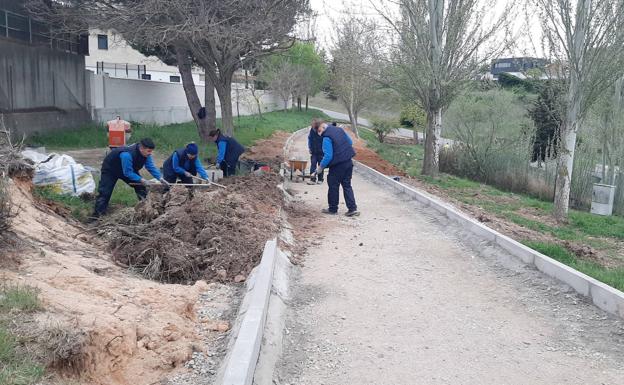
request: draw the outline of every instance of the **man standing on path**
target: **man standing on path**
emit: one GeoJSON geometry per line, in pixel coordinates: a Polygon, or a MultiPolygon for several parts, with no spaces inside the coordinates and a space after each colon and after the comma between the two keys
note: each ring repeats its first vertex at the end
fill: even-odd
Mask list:
{"type": "Polygon", "coordinates": [[[324,155],[322,145],[323,147],[323,137],[319,134],[318,130],[321,122],[317,119],[313,119],[311,125],[308,137],[308,148],[311,156],[310,175],[312,175],[310,182],[307,184],[322,184],[324,179],[324,175],[322,170],[318,175],[315,173],[324,155]]]}
{"type": "Polygon", "coordinates": [[[177,150],[163,163],[163,169],[164,179],[169,183],[176,183],[179,179],[182,183],[189,184],[193,184],[193,177],[199,173],[200,177],[205,180],[208,180],[208,176],[201,163],[198,153],[198,147],[196,143],[192,142],[177,150]]]}
{"type": "Polygon", "coordinates": [[[342,185],[345,202],[349,211],[345,215],[350,217],[359,215],[351,183],[353,168],[353,164],[352,159],[355,155],[352,141],[348,134],[342,129],[335,126],[329,126],[325,123],[321,123],[318,132],[323,138],[322,147],[324,155],[319,167],[316,171],[317,175],[323,172],[324,167],[329,167],[328,180],[328,208],[322,210],[323,213],[330,214],[337,214],[339,201],[339,189],[342,185]]]}
{"type": "Polygon", "coordinates": [[[150,183],[139,175],[140,170],[145,167],[151,175],[165,185],[166,181],[162,177],[160,171],[155,166],[151,155],[155,147],[154,142],[149,138],[144,138],[139,143],[126,147],[119,147],[114,149],[107,155],[103,161],[101,171],[101,177],[98,188],[98,195],[95,204],[94,217],[98,217],[106,213],[111,196],[118,179],[122,180],[133,187],[139,200],[145,199],[147,195],[147,185],[150,183]]]}

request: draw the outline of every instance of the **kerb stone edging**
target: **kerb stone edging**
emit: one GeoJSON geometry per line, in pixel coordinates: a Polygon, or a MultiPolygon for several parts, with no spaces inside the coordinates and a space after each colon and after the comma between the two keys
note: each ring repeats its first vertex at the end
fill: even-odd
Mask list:
{"type": "Polygon", "coordinates": [[[285,143],[284,148],[284,160],[285,162],[289,161],[288,156],[291,148],[295,140],[304,133],[308,132],[310,128],[310,126],[299,129],[292,134],[291,134],[285,143]]]}
{"type": "Polygon", "coordinates": [[[624,319],[624,293],[534,250],[490,228],[460,212],[454,207],[432,196],[401,183],[361,163],[356,161],[356,171],[378,183],[389,187],[399,193],[404,194],[426,206],[431,207],[451,220],[464,226],[476,235],[497,244],[504,249],[527,264],[532,265],[545,274],[565,283],[581,294],[591,299],[596,306],[605,311],[618,316],[624,319]]]}
{"type": "Polygon", "coordinates": [[[249,305],[242,317],[240,327],[231,351],[224,366],[224,370],[220,385],[248,385],[252,384],[261,345],[273,280],[273,273],[278,251],[276,239],[266,242],[261,261],[252,283],[253,287],[248,290],[249,305]]]}

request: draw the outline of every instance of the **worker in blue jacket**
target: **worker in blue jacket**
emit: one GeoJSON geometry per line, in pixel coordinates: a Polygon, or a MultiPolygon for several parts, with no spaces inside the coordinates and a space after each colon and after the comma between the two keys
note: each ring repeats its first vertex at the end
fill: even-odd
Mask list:
{"type": "Polygon", "coordinates": [[[152,155],[155,145],[153,141],[149,138],[144,138],[139,143],[124,147],[117,147],[108,154],[103,161],[101,171],[101,177],[98,188],[98,195],[96,199],[94,216],[98,217],[105,214],[116,183],[120,179],[132,186],[139,200],[144,199],[147,195],[147,191],[146,186],[150,183],[138,174],[140,170],[145,167],[149,173],[163,184],[168,184],[162,177],[160,172],[153,162],[152,155]]]}
{"type": "Polygon", "coordinates": [[[315,173],[323,157],[323,151],[322,147],[323,137],[318,133],[318,129],[320,125],[320,121],[317,119],[313,119],[312,121],[310,130],[308,136],[308,147],[311,158],[311,162],[310,169],[311,179],[309,184],[322,184],[324,180],[324,173],[322,172],[317,174],[315,173]]]}
{"type": "Polygon", "coordinates": [[[351,182],[353,169],[353,164],[352,159],[355,155],[351,138],[343,129],[326,123],[322,123],[319,127],[319,132],[323,138],[322,147],[324,155],[319,167],[316,171],[317,175],[323,172],[324,168],[329,167],[328,180],[328,208],[322,210],[323,213],[330,214],[337,214],[339,201],[339,189],[342,185],[345,202],[348,210],[345,215],[350,217],[359,215],[351,182]]]}
{"type": "Polygon", "coordinates": [[[166,159],[163,165],[163,169],[164,179],[169,183],[176,183],[179,179],[181,183],[189,184],[193,184],[193,177],[199,174],[202,179],[208,180],[208,176],[202,165],[198,155],[198,147],[196,143],[191,142],[184,147],[174,151],[170,157],[166,159]]]}
{"type": "Polygon", "coordinates": [[[210,139],[215,142],[218,148],[218,153],[216,161],[217,166],[223,171],[224,177],[232,176],[235,175],[239,157],[244,153],[245,149],[242,145],[237,142],[233,137],[229,137],[221,134],[221,130],[212,130],[209,134],[210,139]]]}

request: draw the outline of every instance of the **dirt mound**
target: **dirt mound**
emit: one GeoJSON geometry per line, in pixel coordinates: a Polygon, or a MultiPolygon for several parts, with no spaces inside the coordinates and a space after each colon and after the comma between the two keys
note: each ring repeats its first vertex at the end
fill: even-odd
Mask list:
{"type": "MultiPolygon", "coordinates": [[[[70,360],[80,372],[79,384],[100,385],[147,385],[158,381],[173,371],[179,371],[194,351],[206,349],[197,330],[196,304],[201,294],[213,291],[213,286],[200,281],[193,286],[165,285],[130,275],[110,261],[111,257],[104,249],[104,243],[68,222],[56,214],[39,206],[33,199],[28,190],[14,183],[10,187],[11,202],[19,208],[19,215],[13,220],[13,232],[26,243],[20,250],[20,268],[0,270],[0,281],[39,288],[44,311],[35,314],[35,320],[26,326],[31,330],[42,330],[52,333],[44,338],[51,342],[54,338],[65,342],[54,347],[56,354],[53,361],[70,360]],[[66,334],[67,326],[76,333],[66,334]],[[77,341],[75,336],[83,336],[77,341]]],[[[66,374],[68,367],[57,369],[66,374]]]]}
{"type": "Polygon", "coordinates": [[[243,157],[258,162],[266,163],[270,165],[279,164],[283,162],[283,149],[286,142],[291,135],[292,134],[284,131],[276,131],[269,138],[257,141],[255,145],[248,149],[243,157]]]}
{"type": "Polygon", "coordinates": [[[148,278],[171,283],[190,283],[200,279],[211,281],[241,281],[258,264],[265,242],[276,234],[278,227],[278,212],[282,204],[282,195],[278,189],[279,177],[273,174],[265,174],[231,178],[224,181],[228,189],[205,191],[198,190],[192,192],[183,187],[175,187],[165,194],[155,192],[150,194],[147,199],[137,205],[129,224],[115,224],[108,235],[114,259],[120,264],[136,270],[148,278]]]}
{"type": "Polygon", "coordinates": [[[356,155],[354,159],[386,175],[397,176],[404,176],[407,174],[382,158],[377,153],[366,146],[366,142],[360,138],[356,138],[349,125],[339,126],[352,138],[356,155]]]}

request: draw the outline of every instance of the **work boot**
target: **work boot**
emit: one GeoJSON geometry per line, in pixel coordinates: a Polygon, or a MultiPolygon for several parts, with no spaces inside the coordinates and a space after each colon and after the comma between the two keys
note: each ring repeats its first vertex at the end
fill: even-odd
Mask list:
{"type": "Polygon", "coordinates": [[[324,182],[324,180],[320,179],[318,180],[317,180],[316,184],[323,184],[324,182]]]}
{"type": "Polygon", "coordinates": [[[309,185],[313,185],[317,184],[317,178],[312,176],[311,178],[310,176],[310,180],[306,183],[309,185]]]}
{"type": "Polygon", "coordinates": [[[346,214],[345,212],[345,216],[350,217],[359,216],[360,214],[360,212],[356,210],[349,210],[346,214]]]}
{"type": "Polygon", "coordinates": [[[338,213],[335,211],[331,211],[328,209],[322,209],[322,211],[320,211],[324,214],[335,215],[338,213]]]}

